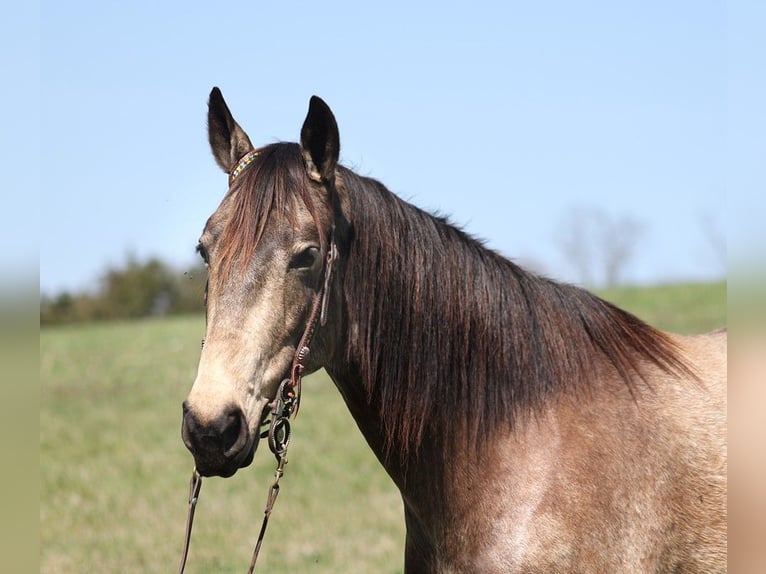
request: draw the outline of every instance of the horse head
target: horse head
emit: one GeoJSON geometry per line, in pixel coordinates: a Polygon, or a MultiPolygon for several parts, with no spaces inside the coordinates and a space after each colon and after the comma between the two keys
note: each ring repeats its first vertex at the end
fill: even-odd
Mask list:
{"type": "Polygon", "coordinates": [[[301,144],[277,143],[256,150],[246,132],[237,124],[217,87],[210,94],[208,118],[209,141],[217,164],[229,175],[229,190],[214,213],[208,218],[197,248],[209,271],[206,292],[206,331],[196,378],[183,407],[182,437],[201,475],[229,476],[252,462],[264,422],[282,380],[289,379],[300,351],[303,355],[300,371],[313,372],[325,364],[332,352],[339,308],[338,297],[330,297],[338,278],[328,279],[328,253],[335,249],[335,229],[340,210],[336,187],[336,172],[339,153],[338,128],[330,108],[320,99],[313,96],[301,133],[301,144]],[[299,348],[303,336],[317,327],[316,301],[323,297],[321,324],[309,350],[299,348]]]}

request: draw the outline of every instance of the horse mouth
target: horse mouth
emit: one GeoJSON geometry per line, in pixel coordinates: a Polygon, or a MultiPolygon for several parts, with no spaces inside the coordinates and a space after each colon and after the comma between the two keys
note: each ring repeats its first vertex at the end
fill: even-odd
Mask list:
{"type": "Polygon", "coordinates": [[[242,451],[235,457],[229,459],[203,460],[195,459],[195,463],[197,471],[202,477],[210,477],[217,476],[223,478],[228,478],[234,475],[240,468],[244,468],[252,463],[258,442],[258,436],[249,438],[248,443],[242,451]]]}

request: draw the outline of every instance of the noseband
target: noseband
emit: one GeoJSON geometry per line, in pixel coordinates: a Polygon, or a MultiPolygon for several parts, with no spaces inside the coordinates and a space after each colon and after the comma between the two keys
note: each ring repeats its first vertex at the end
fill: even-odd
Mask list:
{"type": "MultiPolygon", "coordinates": [[[[277,464],[273,481],[269,489],[262,524],[249,567],[248,574],[253,573],[271,513],[280,489],[279,481],[284,473],[284,467],[287,462],[287,451],[291,436],[290,417],[296,414],[299,409],[302,379],[310,353],[310,346],[317,328],[326,324],[333,272],[338,253],[335,236],[335,218],[338,214],[334,213],[334,218],[323,269],[323,277],[314,295],[305,328],[294,353],[289,375],[280,384],[274,400],[270,405],[270,420],[263,423],[269,425],[268,430],[261,433],[260,438],[267,438],[270,450],[275,456],[277,464]]],[[[178,574],[183,574],[189,552],[194,515],[203,479],[194,467],[191,477],[187,519],[183,551],[178,574]]],[[[230,189],[239,174],[259,155],[260,150],[252,150],[242,157],[229,174],[229,185],[230,189]]],[[[329,191],[334,194],[331,203],[336,212],[335,186],[329,191]]]]}

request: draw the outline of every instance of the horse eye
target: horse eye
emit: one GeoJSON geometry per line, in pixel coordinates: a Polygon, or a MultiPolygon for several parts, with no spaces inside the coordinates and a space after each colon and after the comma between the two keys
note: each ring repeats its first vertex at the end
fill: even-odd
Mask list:
{"type": "Polygon", "coordinates": [[[208,264],[208,255],[207,251],[203,245],[201,244],[203,243],[198,243],[196,247],[196,250],[200,255],[206,265],[208,264]]]}
{"type": "Polygon", "coordinates": [[[319,256],[319,249],[313,246],[305,249],[294,255],[291,260],[289,266],[290,269],[307,269],[313,267],[319,256]]]}

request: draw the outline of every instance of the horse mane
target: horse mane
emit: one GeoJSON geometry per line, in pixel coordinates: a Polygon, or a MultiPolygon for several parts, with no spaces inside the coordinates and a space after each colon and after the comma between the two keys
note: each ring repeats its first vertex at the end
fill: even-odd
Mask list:
{"type": "Polygon", "coordinates": [[[536,412],[559,393],[584,389],[594,378],[598,356],[606,360],[633,393],[648,363],[672,374],[692,375],[669,336],[582,288],[533,275],[442,218],[428,213],[398,198],[378,182],[341,167],[341,177],[351,205],[350,217],[355,236],[345,269],[345,300],[350,323],[358,328],[347,349],[347,359],[357,358],[369,401],[378,404],[388,456],[395,446],[403,459],[425,440],[463,435],[470,446],[477,447],[482,434],[503,424],[512,428],[524,414],[536,412]]]}
{"type": "MultiPolygon", "coordinates": [[[[402,458],[419,448],[425,438],[464,436],[475,447],[482,433],[503,424],[512,427],[526,414],[537,412],[560,393],[587,389],[599,363],[610,365],[633,393],[648,363],[674,375],[691,374],[670,337],[627,312],[580,288],[532,274],[487,247],[443,218],[428,213],[398,198],[379,182],[339,166],[340,187],[348,195],[349,244],[340,246],[347,256],[343,281],[344,305],[349,325],[355,325],[346,349],[346,361],[356,363],[368,401],[378,407],[387,455],[395,448],[402,458]]],[[[279,142],[265,147],[234,188],[234,216],[223,231],[224,260],[231,269],[236,260],[249,260],[273,212],[291,214],[296,192],[319,224],[299,145],[279,142]]]]}

